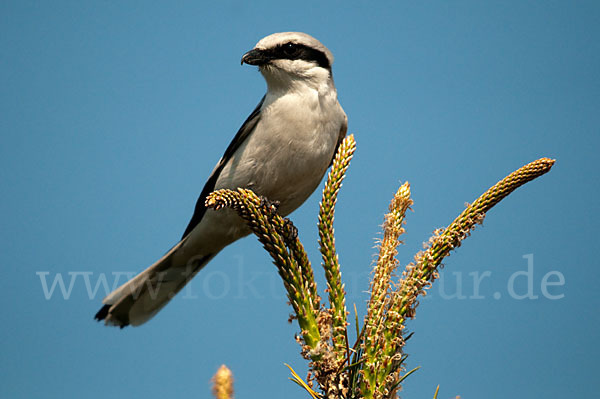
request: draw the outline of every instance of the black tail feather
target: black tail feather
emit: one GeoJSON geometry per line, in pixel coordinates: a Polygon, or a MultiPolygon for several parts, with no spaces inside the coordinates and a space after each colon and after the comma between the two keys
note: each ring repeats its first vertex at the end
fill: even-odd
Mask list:
{"type": "Polygon", "coordinates": [[[109,312],[111,305],[106,304],[97,312],[94,318],[96,319],[94,320],[100,321],[105,319],[109,312]]]}

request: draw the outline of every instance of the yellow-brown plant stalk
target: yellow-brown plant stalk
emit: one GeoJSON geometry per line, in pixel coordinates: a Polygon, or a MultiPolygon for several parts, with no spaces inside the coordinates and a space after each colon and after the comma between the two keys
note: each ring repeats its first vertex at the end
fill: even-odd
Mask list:
{"type": "Polygon", "coordinates": [[[230,369],[223,365],[222,365],[213,377],[212,381],[213,383],[213,394],[216,399],[233,399],[233,375],[230,369]]]}
{"type": "Polygon", "coordinates": [[[356,147],[353,136],[349,135],[340,145],[324,188],[319,215],[319,243],[326,280],[329,306],[321,304],[311,264],[291,222],[277,214],[277,206],[265,198],[259,198],[250,190],[244,189],[215,191],[206,198],[206,205],[214,209],[231,208],[243,218],[273,259],[283,283],[301,331],[302,355],[310,361],[308,381],[304,381],[290,368],[293,374],[292,380],[305,389],[311,398],[396,398],[402,381],[415,370],[404,373],[404,332],[406,320],[414,317],[419,298],[438,276],[438,268],[445,257],[465,239],[491,208],[517,188],[550,170],[555,160],[543,158],[522,167],[490,188],[463,211],[446,229],[440,230],[430,239],[427,248],[416,255],[414,261],[405,268],[399,280],[395,281],[394,273],[398,266],[397,253],[406,213],[412,204],[409,183],[401,185],[392,200],[384,220],[382,237],[370,287],[371,294],[362,329],[358,330],[356,343],[350,347],[348,342],[347,317],[344,286],[335,245],[333,223],[337,195],[356,147]],[[321,393],[314,390],[315,380],[321,393]]]}

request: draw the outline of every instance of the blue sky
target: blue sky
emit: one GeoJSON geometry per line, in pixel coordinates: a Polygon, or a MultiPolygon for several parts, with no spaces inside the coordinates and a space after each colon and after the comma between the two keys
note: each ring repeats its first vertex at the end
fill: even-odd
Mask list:
{"type": "MultiPolygon", "coordinates": [[[[265,85],[256,68],[239,64],[241,55],[270,32],[298,30],[314,35],[333,51],[335,84],[359,146],[339,198],[335,229],[349,300],[364,316],[374,243],[389,200],[401,182],[410,180],[415,204],[407,219],[407,232],[399,256],[402,266],[409,262],[435,228],[447,225],[469,201],[514,169],[543,155],[558,159],[551,173],[519,189],[494,209],[462,247],[446,260],[442,276],[422,302],[409,328],[416,333],[407,345],[409,367],[423,367],[406,381],[403,397],[430,397],[440,383],[440,398],[590,397],[598,370],[600,317],[597,289],[600,278],[597,250],[600,75],[600,4],[594,1],[426,2],[282,2],[4,1],[0,5],[0,166],[2,217],[0,260],[4,273],[0,288],[1,316],[0,396],[8,398],[209,397],[209,378],[223,362],[235,372],[237,398],[306,397],[288,378],[287,362],[304,376],[306,368],[293,337],[299,328],[286,322],[290,310],[274,268],[256,240],[248,237],[227,248],[157,317],[141,328],[111,329],[91,320],[105,293],[102,285],[93,293],[99,278],[106,275],[108,283],[145,268],[175,243],[185,228],[206,177],[237,130],[264,93],[265,85]],[[57,277],[63,278],[68,295],[50,287],[57,277]]],[[[323,290],[316,241],[317,194],[291,216],[312,258],[323,290]]]]}

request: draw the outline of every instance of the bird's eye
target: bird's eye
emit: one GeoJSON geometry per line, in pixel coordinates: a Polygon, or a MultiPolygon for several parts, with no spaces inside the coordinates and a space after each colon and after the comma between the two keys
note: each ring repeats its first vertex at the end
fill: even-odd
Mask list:
{"type": "Polygon", "coordinates": [[[283,45],[283,52],[287,55],[293,55],[296,51],[296,46],[292,43],[291,42],[283,45]]]}

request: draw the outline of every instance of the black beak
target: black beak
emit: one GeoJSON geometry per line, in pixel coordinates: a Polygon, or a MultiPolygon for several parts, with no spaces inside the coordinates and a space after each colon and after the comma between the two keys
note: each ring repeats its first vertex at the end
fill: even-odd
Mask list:
{"type": "Polygon", "coordinates": [[[241,60],[241,64],[257,65],[258,66],[263,65],[269,62],[269,60],[264,51],[259,49],[252,49],[243,55],[241,60]]]}

